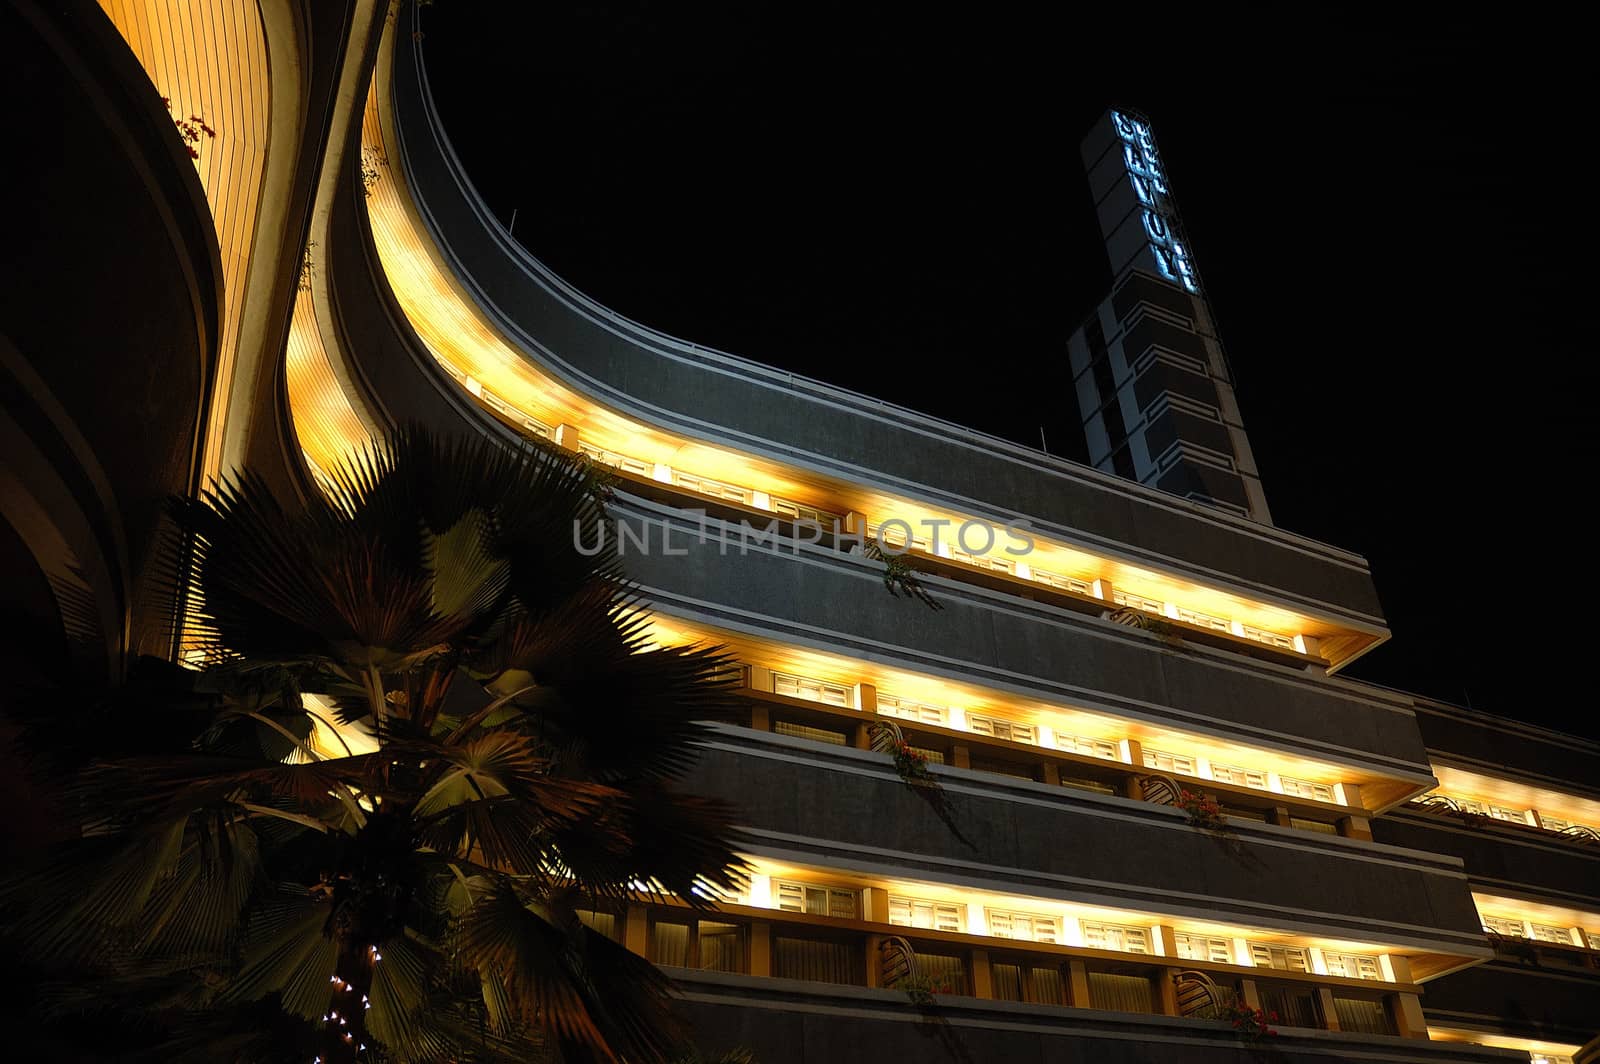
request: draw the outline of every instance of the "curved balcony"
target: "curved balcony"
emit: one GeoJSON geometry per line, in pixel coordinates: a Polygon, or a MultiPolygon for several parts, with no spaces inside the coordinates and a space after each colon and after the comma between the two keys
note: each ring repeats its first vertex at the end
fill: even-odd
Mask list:
{"type": "Polygon", "coordinates": [[[1232,822],[1226,839],[1195,830],[1177,808],[945,766],[934,768],[950,796],[963,842],[899,779],[887,756],[721,725],[687,784],[692,790],[734,802],[751,833],[751,853],[778,860],[912,877],[1072,902],[1277,928],[1293,933],[1395,944],[1436,958],[1423,966],[1432,972],[1490,954],[1458,862],[1446,857],[1244,821],[1232,822]]]}
{"type": "Polygon", "coordinates": [[[1413,791],[1433,779],[1407,703],[1329,678],[1265,662],[1245,661],[1205,646],[1174,647],[1158,635],[1071,610],[933,576],[925,581],[944,608],[936,612],[883,592],[880,565],[825,544],[768,543],[746,538],[742,526],[694,518],[677,509],[622,496],[616,509],[630,541],[647,543],[647,551],[627,550],[625,564],[656,607],[670,614],[737,631],[763,632],[784,641],[937,675],[965,677],[988,686],[1239,741],[1360,769],[1413,791]]]}

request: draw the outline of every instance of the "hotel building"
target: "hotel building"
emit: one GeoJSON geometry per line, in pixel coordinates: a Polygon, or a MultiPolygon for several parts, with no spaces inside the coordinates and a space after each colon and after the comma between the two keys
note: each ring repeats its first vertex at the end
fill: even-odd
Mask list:
{"type": "Polygon", "coordinates": [[[1148,123],[1111,111],[1085,138],[1084,157],[1116,284],[1068,345],[1092,465],[1088,467],[650,330],[578,293],[517,244],[472,189],[434,109],[419,8],[350,0],[120,0],[46,5],[19,0],[0,10],[0,38],[14,158],[48,160],[7,174],[17,212],[0,296],[1,484],[10,665],[115,677],[134,652],[174,653],[154,640],[172,607],[144,582],[160,498],[248,462],[286,492],[306,492],[352,448],[404,421],[506,441],[543,438],[616,469],[616,515],[627,567],[656,610],[656,639],[724,643],[739,660],[743,711],[715,724],[689,788],[737,803],[748,831],[751,883],[712,912],[641,901],[594,915],[595,925],[670,971],[707,1052],[744,1045],[764,1064],[906,1056],[984,1061],[1305,1061],[1600,1061],[1600,746],[1346,678],[1342,668],[1390,636],[1364,559],[1273,526],[1214,324],[1148,123]],[[938,609],[888,594],[867,542],[913,552],[938,609]],[[951,823],[872,745],[890,724],[930,767],[951,823]],[[1215,1015],[1225,999],[1277,1012],[1279,1034],[1256,1044],[1215,1015]],[[62,320],[42,293],[72,283],[93,311],[62,320]],[[185,150],[171,117],[191,113],[217,130],[185,150]],[[1196,825],[1183,794],[1215,806],[1219,831],[1196,825]]]}

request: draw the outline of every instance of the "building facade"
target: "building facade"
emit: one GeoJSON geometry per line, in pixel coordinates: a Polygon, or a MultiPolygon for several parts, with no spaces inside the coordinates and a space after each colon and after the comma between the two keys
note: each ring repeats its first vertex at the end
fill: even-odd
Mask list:
{"type": "MultiPolygon", "coordinates": [[[[38,570],[15,604],[66,627],[68,597],[50,577],[102,555],[136,575],[139,554],[116,546],[146,501],[246,461],[298,492],[370,437],[407,421],[506,441],[545,438],[616,471],[615,529],[626,567],[653,606],[658,641],[721,643],[740,661],[741,712],[716,724],[689,787],[742,809],[752,877],[713,912],[642,900],[594,915],[595,926],[670,971],[707,1052],[747,1046],[765,1064],[917,1054],[961,1060],[1232,1061],[1585,1061],[1600,1059],[1600,796],[1595,745],[1346,679],[1339,670],[1390,636],[1364,559],[1272,526],[1211,319],[1144,119],[1113,111],[1089,136],[1084,151],[1117,282],[1070,344],[1093,468],[654,332],[578,293],[519,246],[473,191],[434,109],[418,5],[108,0],[60,9],[19,2],[7,11],[17,91],[92,102],[100,118],[71,117],[82,144],[127,171],[127,198],[94,205],[83,239],[128,212],[150,215],[149,295],[183,293],[186,310],[97,325],[189,364],[160,455],[118,454],[89,397],[38,370],[66,338],[95,358],[93,323],[30,324],[21,299],[6,310],[8,361],[7,433],[42,453],[27,491],[8,496],[4,549],[38,570]],[[889,593],[870,547],[911,553],[938,608],[889,593]],[[164,96],[219,128],[189,161],[161,109],[164,96]],[[1278,1034],[1257,1041],[1231,1023],[1241,1006],[1276,1013],[1278,1034]],[[50,553],[76,519],[95,552],[50,553]],[[162,471],[154,488],[117,464],[162,471]]],[[[129,589],[98,607],[107,671],[142,640],[129,589]]]]}

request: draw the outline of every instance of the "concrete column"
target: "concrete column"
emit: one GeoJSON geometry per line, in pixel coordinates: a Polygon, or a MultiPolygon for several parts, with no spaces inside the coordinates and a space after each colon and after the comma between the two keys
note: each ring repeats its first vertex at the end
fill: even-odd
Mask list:
{"type": "Polygon", "coordinates": [[[865,938],[867,987],[872,988],[881,988],[883,980],[880,959],[881,945],[885,936],[872,934],[865,938]]]}
{"type": "Polygon", "coordinates": [[[971,951],[971,991],[973,996],[985,999],[994,999],[992,976],[989,954],[987,950],[975,949],[971,951]]]}
{"type": "Polygon", "coordinates": [[[863,892],[863,919],[868,922],[885,924],[889,922],[889,903],[887,889],[879,887],[868,887],[863,892]]]}
{"type": "Polygon", "coordinates": [[[1401,993],[1389,995],[1389,1009],[1399,1035],[1406,1038],[1427,1039],[1428,1035],[1425,1017],[1417,993],[1401,993]]]}
{"type": "Polygon", "coordinates": [[[1255,980],[1250,978],[1242,978],[1239,982],[1239,989],[1240,997],[1246,1006],[1258,1009],[1262,1007],[1257,984],[1255,980]]]}
{"type": "Polygon", "coordinates": [[[773,692],[773,683],[770,669],[764,666],[752,664],[750,668],[749,685],[754,690],[769,693],[773,692]]]}
{"type": "Polygon", "coordinates": [[[750,975],[755,976],[772,976],[772,955],[771,924],[765,921],[756,921],[750,925],[750,975]]]}
{"type": "Polygon", "coordinates": [[[1087,1008],[1092,1006],[1089,989],[1087,968],[1083,960],[1069,959],[1067,964],[1069,1004],[1075,1007],[1087,1008]]]}
{"type": "Polygon", "coordinates": [[[1364,808],[1360,784],[1350,783],[1340,783],[1337,790],[1342,794],[1343,804],[1353,807],[1364,808]]]}
{"type": "Polygon", "coordinates": [[[1046,762],[1042,763],[1042,780],[1046,785],[1056,786],[1060,786],[1060,778],[1059,767],[1053,762],[1046,762]]]}
{"type": "Polygon", "coordinates": [[[1373,838],[1370,826],[1370,821],[1367,817],[1353,816],[1342,818],[1336,822],[1340,836],[1371,841],[1373,838]]]}
{"type": "Polygon", "coordinates": [[[1317,993],[1320,1013],[1323,1019],[1325,1028],[1330,1031],[1337,1031],[1341,1030],[1332,992],[1328,987],[1317,987],[1317,993]]]}
{"type": "Polygon", "coordinates": [[[1144,764],[1142,745],[1140,741],[1135,739],[1127,739],[1122,742],[1126,749],[1129,763],[1134,773],[1125,779],[1123,788],[1125,796],[1136,800],[1144,800],[1144,792],[1139,777],[1146,772],[1144,764]]]}
{"type": "Polygon", "coordinates": [[[1179,1016],[1176,986],[1176,977],[1180,969],[1174,967],[1159,969],[1156,976],[1156,995],[1159,1011],[1164,1015],[1179,1016]]]}
{"type": "Polygon", "coordinates": [[[876,685],[869,683],[858,683],[854,686],[855,708],[865,713],[877,713],[877,696],[876,685]]]}
{"type": "Polygon", "coordinates": [[[1291,812],[1286,806],[1276,806],[1267,811],[1267,821],[1272,824],[1285,827],[1291,826],[1291,812]]]}
{"type": "Polygon", "coordinates": [[[965,769],[970,769],[970,754],[968,746],[958,744],[952,747],[951,756],[951,762],[954,767],[965,769]]]}
{"type": "Polygon", "coordinates": [[[760,731],[771,731],[771,726],[769,709],[765,704],[755,703],[751,707],[751,728],[760,731]]]}
{"type": "Polygon", "coordinates": [[[870,732],[867,723],[859,722],[854,725],[853,734],[853,744],[856,749],[867,750],[872,749],[872,741],[870,732]]]}
{"type": "Polygon", "coordinates": [[[623,943],[628,950],[642,957],[648,957],[648,912],[643,906],[629,905],[625,913],[624,934],[623,943]]]}
{"type": "Polygon", "coordinates": [[[557,426],[554,433],[554,442],[559,446],[576,451],[579,447],[579,430],[575,427],[564,423],[557,426]]]}

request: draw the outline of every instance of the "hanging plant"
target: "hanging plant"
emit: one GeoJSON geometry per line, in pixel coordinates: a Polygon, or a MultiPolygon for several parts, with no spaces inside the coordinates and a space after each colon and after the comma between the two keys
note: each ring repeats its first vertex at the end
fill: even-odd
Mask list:
{"type": "Polygon", "coordinates": [[[894,552],[884,550],[882,545],[877,539],[867,539],[862,548],[863,556],[871,560],[882,562],[885,567],[882,574],[883,584],[893,597],[904,596],[918,600],[934,610],[943,609],[942,604],[935,600],[915,575],[920,572],[928,572],[932,569],[924,563],[911,557],[909,550],[894,552]]]}
{"type": "Polygon", "coordinates": [[[892,721],[876,720],[867,725],[872,750],[889,754],[902,781],[927,803],[957,839],[970,848],[976,848],[957,826],[948,798],[939,781],[930,771],[926,756],[909,745],[898,725],[892,721]]]}

